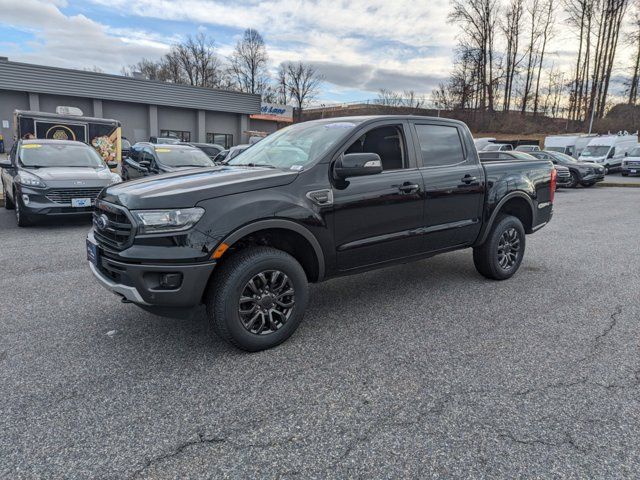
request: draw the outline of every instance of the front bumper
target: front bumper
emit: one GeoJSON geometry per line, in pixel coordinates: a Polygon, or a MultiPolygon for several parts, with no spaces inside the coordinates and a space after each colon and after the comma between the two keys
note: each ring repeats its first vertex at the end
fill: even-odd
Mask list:
{"type": "Polygon", "coordinates": [[[142,306],[191,308],[200,304],[210,276],[215,266],[215,262],[195,264],[153,264],[127,263],[113,260],[104,256],[98,255],[97,265],[90,262],[90,268],[94,276],[103,287],[126,300],[142,306]],[[174,288],[165,288],[160,285],[160,277],[166,274],[181,274],[180,284],[174,288]]]}
{"type": "Polygon", "coordinates": [[[595,183],[599,182],[604,181],[605,177],[604,171],[603,173],[590,173],[583,176],[582,175],[581,182],[584,183],[595,183]]]}
{"type": "Polygon", "coordinates": [[[623,165],[621,168],[621,173],[623,173],[627,175],[631,175],[635,176],[636,175],[640,175],[640,166],[632,165],[623,165]]]}
{"type": "Polygon", "coordinates": [[[78,197],[91,198],[91,204],[84,207],[72,207],[71,203],[62,203],[53,201],[46,197],[55,189],[40,189],[23,186],[17,186],[17,194],[21,199],[23,195],[28,195],[28,203],[23,201],[21,205],[23,212],[29,215],[84,215],[92,213],[95,200],[95,196],[78,195],[78,197]]]}

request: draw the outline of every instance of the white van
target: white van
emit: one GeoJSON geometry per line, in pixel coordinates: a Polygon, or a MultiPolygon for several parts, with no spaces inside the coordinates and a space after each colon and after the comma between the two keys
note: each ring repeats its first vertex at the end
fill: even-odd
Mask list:
{"type": "Polygon", "coordinates": [[[623,160],[628,154],[638,143],[638,134],[631,135],[626,132],[622,132],[616,135],[605,135],[592,138],[588,145],[582,152],[579,158],[580,161],[591,162],[600,164],[605,167],[605,173],[611,169],[621,167],[623,160]]]}
{"type": "Polygon", "coordinates": [[[557,152],[565,154],[570,156],[574,156],[576,143],[580,137],[580,135],[555,135],[553,136],[549,136],[544,138],[544,150],[557,152]]]}

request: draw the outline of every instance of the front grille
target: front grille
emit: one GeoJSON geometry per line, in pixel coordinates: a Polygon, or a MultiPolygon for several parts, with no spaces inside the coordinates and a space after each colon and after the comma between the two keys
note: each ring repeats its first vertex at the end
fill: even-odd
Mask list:
{"type": "Polygon", "coordinates": [[[628,161],[627,164],[629,166],[636,166],[640,167],[640,161],[628,161]]]}
{"type": "Polygon", "coordinates": [[[128,213],[125,208],[101,200],[97,200],[93,215],[94,235],[98,243],[113,249],[120,250],[126,248],[132,244],[135,234],[135,230],[128,213]]]}
{"type": "Polygon", "coordinates": [[[47,192],[45,196],[49,200],[55,203],[66,204],[71,204],[71,200],[73,199],[90,198],[93,202],[104,187],[96,187],[94,188],[79,188],[57,189],[53,189],[47,192]]]}

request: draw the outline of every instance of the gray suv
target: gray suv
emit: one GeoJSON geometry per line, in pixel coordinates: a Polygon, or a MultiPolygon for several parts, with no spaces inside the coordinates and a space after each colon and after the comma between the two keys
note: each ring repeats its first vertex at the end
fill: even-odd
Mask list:
{"type": "Polygon", "coordinates": [[[97,196],[103,188],[121,181],[120,175],[109,171],[118,165],[114,162],[108,165],[96,151],[88,145],[77,141],[35,139],[18,141],[11,150],[7,159],[0,161],[1,174],[0,176],[5,197],[5,209],[14,209],[18,225],[22,227],[30,225],[39,217],[46,215],[91,214],[97,196]]]}

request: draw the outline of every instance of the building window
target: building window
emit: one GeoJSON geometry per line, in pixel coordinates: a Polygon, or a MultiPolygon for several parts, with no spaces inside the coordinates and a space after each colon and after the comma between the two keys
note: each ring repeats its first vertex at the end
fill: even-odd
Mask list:
{"type": "Polygon", "coordinates": [[[207,133],[206,136],[207,143],[211,143],[216,144],[223,146],[227,149],[233,146],[233,134],[207,133]]]}
{"type": "Polygon", "coordinates": [[[162,137],[178,138],[183,142],[191,142],[191,134],[189,131],[167,130],[161,130],[160,135],[162,137]]]}

